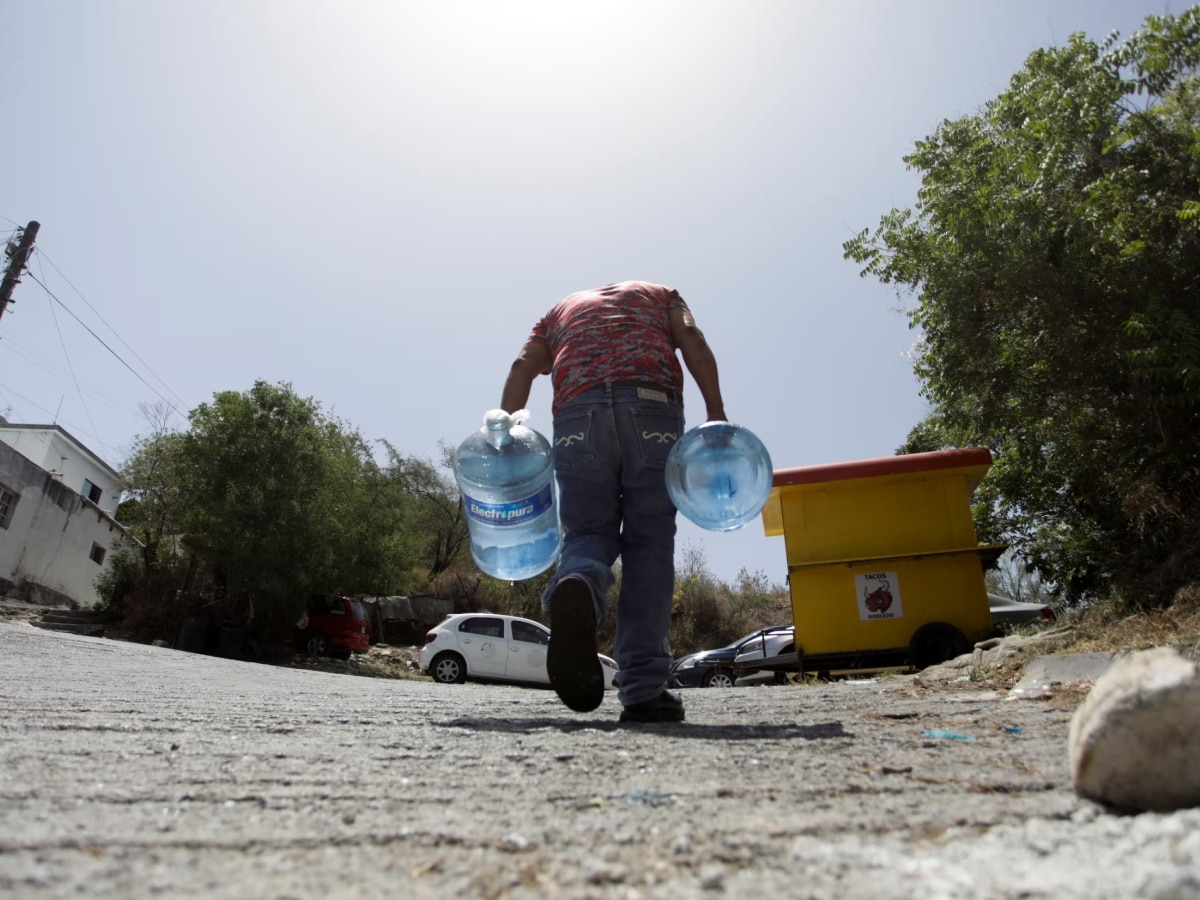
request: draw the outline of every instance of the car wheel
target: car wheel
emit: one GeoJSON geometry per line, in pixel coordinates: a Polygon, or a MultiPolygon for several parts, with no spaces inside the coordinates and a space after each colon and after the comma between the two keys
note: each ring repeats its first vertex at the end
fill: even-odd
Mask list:
{"type": "Polygon", "coordinates": [[[704,676],[702,683],[702,687],[732,687],[734,684],[734,680],[731,674],[728,670],[718,668],[704,676]]]}
{"type": "Polygon", "coordinates": [[[919,670],[948,661],[971,651],[971,645],[959,629],[947,623],[935,622],[924,625],[915,632],[910,643],[910,661],[914,668],[919,670]]]}
{"type": "Polygon", "coordinates": [[[309,655],[318,656],[324,656],[329,650],[329,642],[326,636],[322,634],[314,634],[308,638],[305,644],[305,650],[309,655]]]}
{"type": "Polygon", "coordinates": [[[429,671],[435,681],[444,684],[463,684],[466,679],[466,671],[465,662],[461,656],[456,653],[447,651],[440,654],[434,658],[430,665],[429,671]]]}

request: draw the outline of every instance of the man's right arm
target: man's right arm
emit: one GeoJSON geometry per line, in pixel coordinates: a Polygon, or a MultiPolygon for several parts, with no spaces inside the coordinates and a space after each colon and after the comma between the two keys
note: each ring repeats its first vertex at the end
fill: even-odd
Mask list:
{"type": "Polygon", "coordinates": [[[524,408],[528,400],[531,387],[533,382],[539,374],[549,374],[552,362],[548,348],[541,341],[526,341],[511,367],[502,392],[501,408],[510,413],[524,408]]]}
{"type": "Polygon", "coordinates": [[[670,309],[669,316],[672,341],[681,352],[685,365],[695,381],[706,404],[706,421],[727,421],[720,389],[717,365],[715,357],[704,336],[688,310],[677,307],[670,309]]]}

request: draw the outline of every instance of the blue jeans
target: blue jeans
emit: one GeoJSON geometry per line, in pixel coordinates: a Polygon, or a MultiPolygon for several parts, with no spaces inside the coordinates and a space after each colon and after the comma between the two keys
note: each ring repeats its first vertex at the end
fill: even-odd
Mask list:
{"type": "Polygon", "coordinates": [[[665,487],[664,470],[668,452],[683,432],[683,413],[680,395],[655,388],[607,384],[575,396],[554,417],[554,464],[560,492],[560,514],[565,542],[556,572],[542,600],[547,613],[550,595],[560,579],[571,575],[583,579],[591,588],[598,624],[607,616],[607,594],[616,579],[611,568],[619,556],[622,563],[622,581],[618,600],[615,656],[619,666],[619,698],[624,707],[657,697],[666,686],[672,657],[668,641],[674,590],[674,544],[676,510],[665,487]]]}

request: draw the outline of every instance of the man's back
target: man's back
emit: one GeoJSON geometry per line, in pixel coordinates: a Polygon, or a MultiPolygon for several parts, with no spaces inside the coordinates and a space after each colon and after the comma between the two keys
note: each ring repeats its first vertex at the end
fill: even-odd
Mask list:
{"type": "Polygon", "coordinates": [[[645,385],[682,391],[682,371],[671,336],[670,313],[672,309],[688,310],[686,304],[677,292],[661,285],[637,281],[626,281],[572,294],[555,305],[534,328],[530,339],[545,344],[553,361],[551,370],[555,408],[588,388],[607,382],[645,385]]]}

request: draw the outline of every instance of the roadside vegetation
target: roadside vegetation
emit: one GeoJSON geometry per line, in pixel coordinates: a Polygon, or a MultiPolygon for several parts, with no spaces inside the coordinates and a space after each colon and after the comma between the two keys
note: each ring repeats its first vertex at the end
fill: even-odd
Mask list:
{"type": "MultiPolygon", "coordinates": [[[[1007,567],[989,575],[989,587],[1021,600],[1050,601],[1075,626],[1077,648],[1129,649],[1155,641],[1195,647],[1200,590],[1200,75],[1200,6],[1176,15],[1152,16],[1129,38],[1072,35],[1065,45],[1035,51],[1001,94],[975,113],[943,122],[904,159],[922,178],[915,206],[892,210],[844,245],[845,256],[869,276],[896,287],[915,335],[911,358],[931,413],[913,428],[898,453],[986,445],[996,461],[975,495],[974,517],[980,542],[1010,544],[1007,567]]],[[[429,458],[407,455],[325,414],[317,401],[296,395],[290,385],[258,382],[247,392],[224,391],[190,412],[187,430],[171,430],[162,409],[147,409],[151,429],[135,445],[122,470],[131,494],[116,515],[132,532],[99,587],[109,609],[138,634],[170,637],[185,615],[208,614],[283,636],[312,593],[432,595],[452,600],[456,611],[485,610],[540,618],[540,597],[549,575],[510,585],[480,574],[468,556],[466,526],[444,446],[429,458]]],[[[789,621],[787,589],[745,570],[729,585],[712,576],[700,551],[686,547],[676,581],[672,646],[677,654],[722,645],[760,626],[789,621]]],[[[611,618],[601,640],[611,647],[611,618]]]]}
{"type": "MultiPolygon", "coordinates": [[[[261,643],[282,649],[312,594],[369,595],[427,595],[452,600],[456,612],[490,611],[541,619],[540,598],[551,573],[513,584],[482,575],[470,558],[466,524],[452,473],[452,451],[441,446],[435,459],[402,454],[386,441],[368,441],[354,427],[324,414],[318,401],[298,396],[290,385],[259,382],[246,392],[221,392],[189,413],[189,429],[171,430],[163,407],[145,409],[151,431],[137,440],[121,471],[130,489],[116,516],[131,532],[98,585],[107,609],[131,633],[145,639],[174,639],[185,616],[201,616],[244,627],[261,643]]],[[[710,575],[700,550],[687,549],[676,592],[675,647],[699,647],[712,640],[724,643],[756,626],[787,621],[790,611],[784,590],[761,575],[742,572],[732,587],[710,575]]],[[[601,641],[610,651],[616,616],[608,620],[601,641]]],[[[619,580],[609,604],[615,612],[619,580]]]]}
{"type": "Polygon", "coordinates": [[[1006,541],[1068,607],[1112,596],[1122,606],[1147,610],[1167,607],[1195,578],[1200,557],[1200,56],[1200,7],[1175,16],[1150,16],[1137,34],[1098,41],[1073,34],[1064,46],[1035,51],[1001,94],[976,113],[944,122],[904,159],[922,177],[916,207],[888,211],[874,231],[866,230],[845,244],[845,254],[867,275],[896,286],[914,332],[913,365],[932,411],[911,433],[901,453],[969,445],[989,447],[996,462],[976,495],[976,523],[981,541],[1006,541]]]}
{"type": "Polygon", "coordinates": [[[1095,604],[1068,619],[1073,629],[1062,645],[1074,652],[1128,652],[1166,646],[1176,648],[1189,658],[1200,661],[1200,588],[1193,586],[1179,592],[1175,601],[1169,606],[1147,611],[1133,610],[1111,599],[1095,604]]]}

